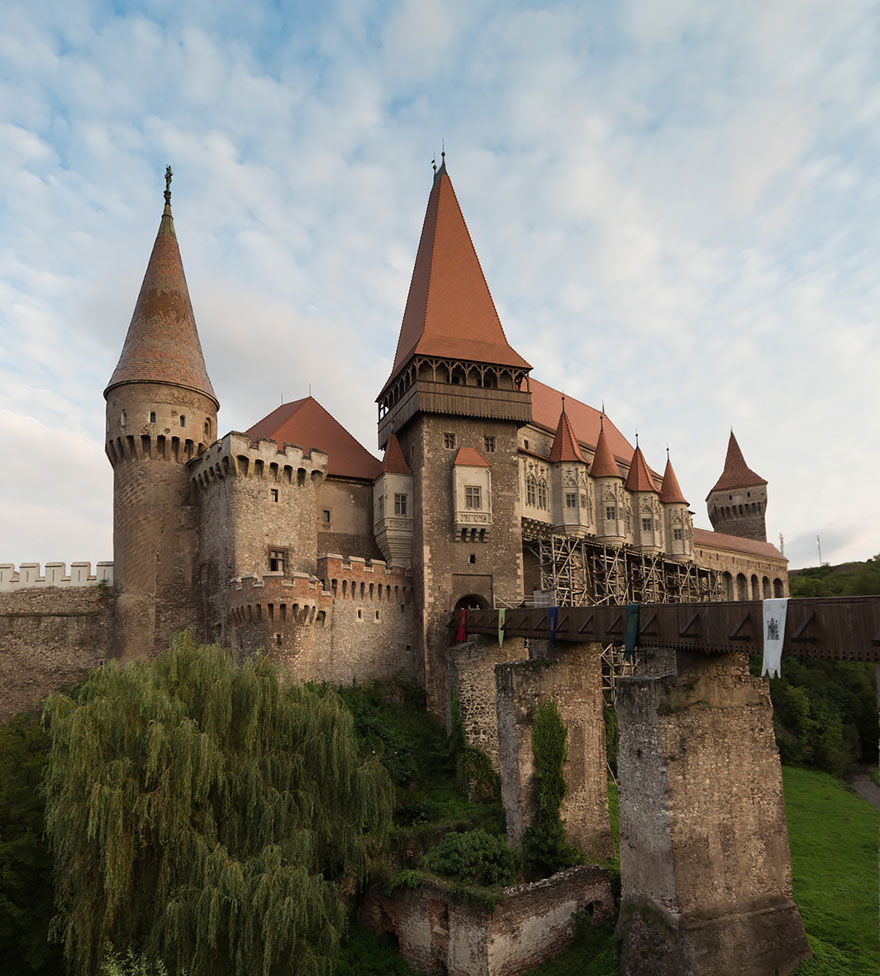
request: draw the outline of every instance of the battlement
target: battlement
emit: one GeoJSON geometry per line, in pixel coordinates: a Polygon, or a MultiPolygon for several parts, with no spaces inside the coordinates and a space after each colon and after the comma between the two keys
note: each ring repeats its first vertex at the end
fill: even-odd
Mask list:
{"type": "Polygon", "coordinates": [[[275,627],[301,624],[326,623],[326,616],[332,601],[331,594],[325,590],[320,579],[305,573],[294,573],[288,577],[279,572],[268,572],[262,575],[246,574],[229,581],[229,597],[231,620],[236,627],[252,623],[271,624],[275,627]]]}
{"type": "Polygon", "coordinates": [[[66,564],[62,562],[46,563],[44,575],[40,573],[41,563],[21,563],[17,571],[14,564],[0,564],[0,592],[9,592],[40,587],[84,587],[104,584],[113,586],[113,563],[108,561],[96,563],[96,573],[92,575],[90,562],[73,562],[70,566],[70,574],[66,574],[66,564]]]}
{"type": "Polygon", "coordinates": [[[303,486],[309,479],[317,488],[327,476],[328,454],[315,448],[307,455],[299,445],[285,444],[280,449],[275,439],[263,438],[253,444],[247,435],[239,432],[230,432],[212,445],[202,455],[189,461],[190,480],[201,489],[207,489],[215,482],[230,477],[254,478],[274,483],[303,486]]]}
{"type": "Polygon", "coordinates": [[[375,559],[369,562],[361,557],[350,556],[347,561],[341,554],[332,553],[318,556],[317,569],[326,589],[336,598],[365,601],[383,601],[403,604],[412,601],[412,577],[408,571],[400,567],[389,568],[384,560],[375,559]]]}

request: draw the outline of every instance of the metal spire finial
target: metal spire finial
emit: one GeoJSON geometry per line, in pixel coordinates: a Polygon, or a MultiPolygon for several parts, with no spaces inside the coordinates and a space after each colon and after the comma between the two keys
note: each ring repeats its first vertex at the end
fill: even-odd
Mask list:
{"type": "Polygon", "coordinates": [[[432,166],[434,174],[436,175],[437,171],[436,156],[436,152],[434,156],[432,159],[432,166]]]}
{"type": "Polygon", "coordinates": [[[640,448],[639,447],[639,436],[638,431],[636,428],[635,435],[636,449],[640,448]]]}
{"type": "Polygon", "coordinates": [[[166,166],[165,177],[166,187],[164,195],[166,205],[170,205],[171,196],[171,192],[170,188],[173,175],[173,172],[170,164],[166,166]]]}

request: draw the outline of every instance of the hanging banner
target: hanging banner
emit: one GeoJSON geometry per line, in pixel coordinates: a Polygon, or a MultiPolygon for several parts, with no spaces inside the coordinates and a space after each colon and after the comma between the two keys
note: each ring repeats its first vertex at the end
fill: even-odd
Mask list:
{"type": "Polygon", "coordinates": [[[548,624],[551,643],[555,643],[555,637],[558,613],[558,609],[556,606],[548,607],[548,624]]]}
{"type": "Polygon", "coordinates": [[[467,612],[466,609],[462,609],[460,613],[460,620],[456,638],[456,642],[463,642],[467,639],[466,624],[466,616],[467,612]]]}
{"type": "Polygon", "coordinates": [[[627,604],[625,621],[624,642],[624,660],[632,662],[637,644],[639,626],[640,608],[640,604],[636,603],[627,604]]]}
{"type": "Polygon", "coordinates": [[[788,598],[775,598],[763,600],[763,626],[764,638],[762,676],[778,677],[780,673],[780,666],[786,619],[788,598]]]}
{"type": "Polygon", "coordinates": [[[498,611],[498,643],[500,648],[503,644],[504,636],[504,630],[506,615],[506,608],[500,608],[498,611]]]}

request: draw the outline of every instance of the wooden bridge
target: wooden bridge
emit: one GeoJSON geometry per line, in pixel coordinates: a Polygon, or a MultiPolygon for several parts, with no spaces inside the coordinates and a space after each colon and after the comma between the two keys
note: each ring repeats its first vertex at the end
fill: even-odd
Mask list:
{"type": "MultiPolygon", "coordinates": [[[[739,652],[761,653],[763,648],[763,618],[762,601],[639,604],[637,647],[700,651],[711,654],[739,652]]],[[[794,598],[788,602],[782,655],[854,661],[880,662],[880,596],[824,598],[794,598]]],[[[552,636],[550,608],[507,609],[503,637],[550,639],[560,642],[623,644],[627,609],[625,605],[598,605],[583,607],[558,607],[552,636]]],[[[498,635],[498,610],[468,610],[465,625],[468,634],[498,635]]],[[[452,623],[457,627],[461,620],[456,616],[452,623]]]]}

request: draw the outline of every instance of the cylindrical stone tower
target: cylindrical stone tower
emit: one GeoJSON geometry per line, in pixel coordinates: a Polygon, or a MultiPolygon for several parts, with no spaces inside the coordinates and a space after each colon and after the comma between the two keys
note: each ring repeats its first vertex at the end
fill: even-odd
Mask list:
{"type": "Polygon", "coordinates": [[[164,648],[172,632],[187,626],[201,632],[201,603],[195,571],[198,544],[197,521],[190,496],[190,481],[186,464],[216,439],[218,402],[207,374],[177,242],[170,204],[170,166],[166,172],[165,208],[119,362],[104,393],[106,401],[106,451],[114,471],[114,580],[117,597],[114,650],[122,658],[153,655],[164,648]]]}
{"type": "Polygon", "coordinates": [[[721,476],[706,498],[708,512],[714,531],[764,542],[766,538],[765,516],[767,500],[767,482],[747,466],[733,431],[731,431],[724,469],[721,476]]]}

